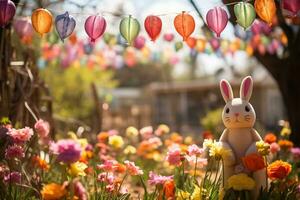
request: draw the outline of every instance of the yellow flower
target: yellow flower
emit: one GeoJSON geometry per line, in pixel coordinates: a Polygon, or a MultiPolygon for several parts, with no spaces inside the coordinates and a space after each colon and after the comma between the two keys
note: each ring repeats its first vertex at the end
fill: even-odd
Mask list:
{"type": "Polygon", "coordinates": [[[88,140],[85,138],[78,138],[76,134],[75,133],[70,131],[69,133],[68,131],[68,136],[72,139],[77,141],[81,146],[83,149],[88,145],[88,140]]]}
{"type": "Polygon", "coordinates": [[[209,149],[214,146],[216,145],[216,141],[211,139],[204,139],[203,146],[203,148],[208,149],[209,149]]]}
{"type": "Polygon", "coordinates": [[[239,174],[231,176],[227,181],[228,183],[228,188],[233,188],[233,189],[238,191],[247,190],[252,190],[255,186],[255,182],[252,178],[248,177],[245,173],[241,173],[239,174]]]}
{"type": "Polygon", "coordinates": [[[138,131],[135,127],[131,126],[127,128],[126,131],[126,136],[131,137],[136,137],[137,136],[139,132],[138,131]]]}
{"type": "Polygon", "coordinates": [[[220,188],[222,189],[219,191],[219,198],[217,199],[222,200],[223,200],[225,195],[225,191],[224,188],[220,188]]]}
{"type": "Polygon", "coordinates": [[[193,142],[193,138],[191,136],[187,136],[184,140],[184,143],[188,145],[192,144],[193,142]]]}
{"type": "Polygon", "coordinates": [[[220,143],[214,143],[209,150],[209,156],[213,157],[217,160],[225,159],[232,153],[231,150],[223,148],[220,143]]]}
{"type": "Polygon", "coordinates": [[[130,145],[128,145],[124,150],[123,152],[125,152],[123,153],[128,155],[129,154],[135,154],[136,152],[136,148],[134,146],[130,145]]]}
{"type": "Polygon", "coordinates": [[[286,137],[284,136],[289,136],[291,133],[291,129],[287,127],[283,127],[280,133],[281,136],[286,137]]]}
{"type": "Polygon", "coordinates": [[[72,164],[71,164],[69,169],[69,173],[73,176],[84,176],[87,174],[83,171],[87,168],[87,165],[84,163],[80,162],[76,162],[72,164]]]}
{"type": "Polygon", "coordinates": [[[190,196],[190,193],[187,192],[182,190],[178,190],[177,195],[177,196],[176,200],[188,200],[190,196]]]}
{"type": "Polygon", "coordinates": [[[108,143],[113,147],[119,149],[117,148],[121,148],[124,144],[123,138],[122,137],[117,135],[112,135],[114,136],[110,136],[109,139],[108,143]]]}
{"type": "Polygon", "coordinates": [[[170,128],[166,125],[164,124],[160,124],[157,129],[156,132],[156,134],[160,136],[163,135],[168,134],[170,132],[170,128]]]}
{"type": "Polygon", "coordinates": [[[41,191],[42,197],[43,200],[55,200],[63,198],[66,194],[67,193],[64,186],[54,183],[49,183],[51,184],[44,185],[41,191]]]}
{"type": "Polygon", "coordinates": [[[256,141],[256,146],[258,153],[262,155],[263,156],[265,156],[269,154],[270,146],[269,144],[264,142],[265,141],[258,141],[257,143],[256,141]]]}
{"type": "Polygon", "coordinates": [[[203,187],[202,190],[200,187],[195,184],[194,185],[194,190],[190,198],[192,200],[201,200],[203,195],[203,193],[207,192],[206,191],[203,187]]]}

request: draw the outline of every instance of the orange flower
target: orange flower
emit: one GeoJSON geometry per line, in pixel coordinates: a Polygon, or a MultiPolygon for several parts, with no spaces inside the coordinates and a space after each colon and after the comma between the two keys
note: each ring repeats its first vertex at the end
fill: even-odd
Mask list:
{"type": "Polygon", "coordinates": [[[105,142],[103,143],[107,142],[107,141],[109,137],[109,136],[108,132],[100,132],[97,136],[98,141],[101,142],[105,142]]]}
{"type": "Polygon", "coordinates": [[[278,141],[278,145],[279,145],[281,149],[286,150],[287,150],[291,149],[294,145],[291,141],[287,140],[280,140],[278,141]]]}
{"type": "Polygon", "coordinates": [[[174,180],[168,180],[170,181],[166,181],[163,186],[163,190],[161,191],[159,195],[158,200],[166,199],[167,200],[174,200],[175,198],[175,185],[174,180]]]}
{"type": "Polygon", "coordinates": [[[118,163],[114,165],[114,168],[115,172],[120,173],[124,173],[126,170],[126,166],[120,163],[118,163]]]}
{"type": "Polygon", "coordinates": [[[203,134],[203,139],[214,139],[214,137],[211,131],[207,130],[208,131],[203,131],[202,136],[203,134]]]}
{"type": "Polygon", "coordinates": [[[65,196],[67,192],[66,191],[65,187],[61,185],[55,183],[51,183],[44,186],[41,192],[43,200],[55,200],[60,199],[65,196]]]}
{"type": "Polygon", "coordinates": [[[291,165],[289,163],[279,160],[277,160],[269,165],[267,169],[267,173],[269,178],[274,179],[283,179],[287,177],[291,171],[292,169],[291,165]]]}
{"type": "Polygon", "coordinates": [[[33,166],[34,165],[40,168],[41,169],[46,171],[49,170],[50,166],[49,165],[46,161],[42,159],[38,156],[36,156],[32,157],[33,166]]]}
{"type": "Polygon", "coordinates": [[[243,166],[244,164],[245,168],[252,172],[258,171],[259,170],[265,168],[265,162],[262,156],[256,153],[251,153],[253,154],[250,154],[242,158],[243,166]]]}
{"type": "Polygon", "coordinates": [[[269,133],[265,135],[264,140],[265,142],[271,144],[275,142],[276,142],[277,138],[275,134],[271,133],[269,133]]]}

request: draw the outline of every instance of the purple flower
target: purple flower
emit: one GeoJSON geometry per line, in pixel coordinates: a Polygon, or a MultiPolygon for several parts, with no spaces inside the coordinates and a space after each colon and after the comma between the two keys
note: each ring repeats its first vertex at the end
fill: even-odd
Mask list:
{"type": "Polygon", "coordinates": [[[10,146],[6,149],[5,154],[5,158],[7,159],[20,158],[24,158],[25,154],[24,155],[24,151],[22,147],[18,145],[12,145],[14,146],[10,146]]]}
{"type": "Polygon", "coordinates": [[[73,163],[79,160],[81,155],[81,151],[82,151],[80,144],[75,141],[71,139],[62,139],[64,140],[59,140],[58,142],[50,144],[50,150],[52,153],[57,155],[57,160],[68,164],[73,163]]]}
{"type": "Polygon", "coordinates": [[[148,183],[151,185],[162,185],[167,181],[173,180],[173,177],[175,176],[164,176],[153,173],[155,172],[150,171],[149,176],[148,183]]]}
{"type": "Polygon", "coordinates": [[[4,182],[7,183],[21,183],[21,173],[17,172],[11,172],[11,173],[4,176],[4,182]]]}

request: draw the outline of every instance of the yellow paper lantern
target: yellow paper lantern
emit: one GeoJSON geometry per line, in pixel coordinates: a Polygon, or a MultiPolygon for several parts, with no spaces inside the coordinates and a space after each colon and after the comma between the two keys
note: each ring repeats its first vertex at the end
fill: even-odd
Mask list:
{"type": "Polygon", "coordinates": [[[255,4],[255,8],[256,12],[260,18],[266,22],[270,25],[272,25],[272,23],[276,15],[276,6],[274,0],[256,0],[254,6],[255,4]]]}
{"type": "Polygon", "coordinates": [[[40,8],[38,9],[36,9],[32,14],[31,18],[33,27],[37,33],[38,32],[41,36],[46,33],[47,33],[51,30],[53,17],[52,18],[52,14],[46,9],[40,8]]]}

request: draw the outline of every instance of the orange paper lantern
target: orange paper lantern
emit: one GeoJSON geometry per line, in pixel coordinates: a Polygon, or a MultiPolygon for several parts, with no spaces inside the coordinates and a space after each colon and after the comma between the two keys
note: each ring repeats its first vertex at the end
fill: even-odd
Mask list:
{"type": "Polygon", "coordinates": [[[192,49],[196,46],[197,41],[194,37],[190,37],[186,40],[186,44],[192,49]]]}
{"type": "Polygon", "coordinates": [[[196,50],[199,52],[203,52],[205,49],[206,43],[205,39],[200,38],[200,39],[197,40],[196,45],[196,50]]]}
{"type": "Polygon", "coordinates": [[[274,0],[256,0],[254,6],[255,4],[255,8],[256,12],[260,18],[266,22],[270,25],[272,25],[273,20],[276,15],[276,6],[274,0]]]}
{"type": "Polygon", "coordinates": [[[36,9],[32,14],[31,18],[33,27],[37,33],[38,32],[41,36],[46,33],[47,33],[51,30],[52,24],[52,15],[47,9],[39,8],[40,9],[36,9]]]}
{"type": "Polygon", "coordinates": [[[195,22],[193,17],[184,11],[183,12],[175,17],[174,21],[174,25],[177,32],[183,37],[183,41],[186,41],[193,32],[195,28],[195,22]]]}

